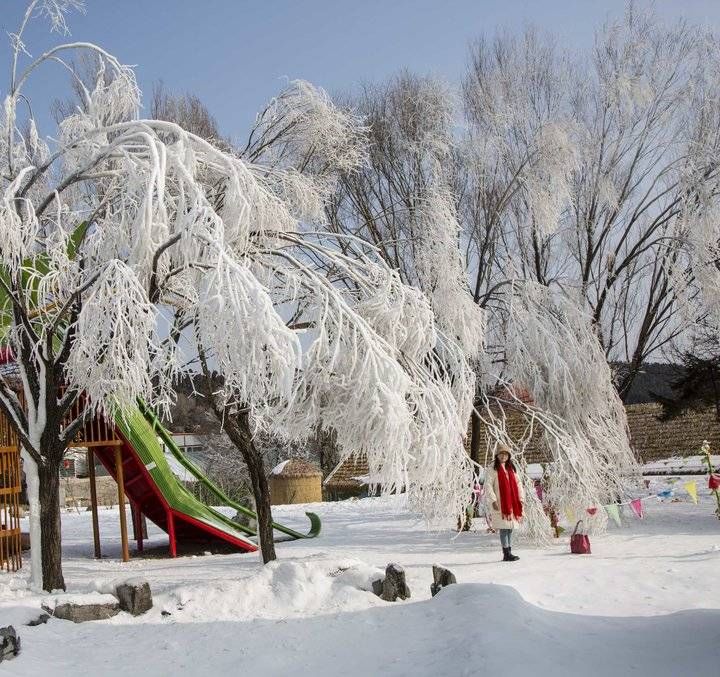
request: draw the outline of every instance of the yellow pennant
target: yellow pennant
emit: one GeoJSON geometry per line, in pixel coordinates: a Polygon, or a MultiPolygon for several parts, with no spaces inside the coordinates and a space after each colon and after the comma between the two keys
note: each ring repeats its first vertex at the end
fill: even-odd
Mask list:
{"type": "Polygon", "coordinates": [[[684,484],[683,485],[684,488],[690,496],[695,504],[699,503],[698,502],[697,493],[697,481],[692,481],[684,484]]]}
{"type": "Polygon", "coordinates": [[[565,508],[564,511],[569,524],[574,525],[576,516],[574,510],[570,508],[565,508]]]}

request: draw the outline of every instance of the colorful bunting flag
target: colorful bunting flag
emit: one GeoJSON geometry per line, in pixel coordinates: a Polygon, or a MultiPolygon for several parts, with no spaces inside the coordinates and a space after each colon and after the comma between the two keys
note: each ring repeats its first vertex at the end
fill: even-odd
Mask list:
{"type": "Polygon", "coordinates": [[[607,513],[612,519],[618,527],[621,527],[622,525],[620,518],[618,507],[615,503],[603,506],[607,513]]]}
{"type": "Polygon", "coordinates": [[[709,475],[708,486],[711,491],[717,491],[720,487],[720,474],[716,473],[713,473],[709,475]]]}
{"type": "Polygon", "coordinates": [[[594,516],[597,512],[597,507],[589,507],[591,508],[587,508],[586,510],[589,515],[594,516]]]}
{"type": "Polygon", "coordinates": [[[690,482],[683,483],[683,487],[691,497],[694,503],[696,504],[698,503],[697,494],[697,481],[692,481],[690,482]]]}
{"type": "Polygon", "coordinates": [[[543,497],[543,489],[541,485],[536,483],[535,488],[535,490],[538,498],[542,503],[543,497]]]}
{"type": "Polygon", "coordinates": [[[575,519],[575,511],[570,508],[565,508],[564,512],[567,519],[570,524],[574,524],[576,520],[575,519]]]}
{"type": "Polygon", "coordinates": [[[643,519],[644,516],[642,500],[638,498],[631,501],[630,505],[632,509],[639,519],[643,519]]]}

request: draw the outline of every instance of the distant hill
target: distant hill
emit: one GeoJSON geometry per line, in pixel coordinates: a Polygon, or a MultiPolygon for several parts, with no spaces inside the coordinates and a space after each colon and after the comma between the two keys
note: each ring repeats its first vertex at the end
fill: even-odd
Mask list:
{"type": "MultiPolygon", "coordinates": [[[[674,395],[670,385],[685,373],[683,365],[663,363],[645,363],[634,380],[626,399],[626,404],[647,403],[657,401],[653,398],[652,393],[671,399],[674,395]]],[[[621,371],[625,365],[621,363],[613,364],[614,371],[621,371]]]]}

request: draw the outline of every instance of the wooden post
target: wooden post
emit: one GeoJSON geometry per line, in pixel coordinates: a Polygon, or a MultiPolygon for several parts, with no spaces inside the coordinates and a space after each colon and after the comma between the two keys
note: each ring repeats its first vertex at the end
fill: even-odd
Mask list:
{"type": "Polygon", "coordinates": [[[95,461],[94,453],[91,448],[87,448],[87,455],[88,474],[90,485],[90,492],[94,549],[94,556],[97,560],[101,558],[101,549],[99,529],[98,510],[96,484],[95,461]]]}
{"type": "Polygon", "coordinates": [[[118,503],[120,518],[120,523],[122,550],[122,561],[125,562],[129,561],[129,552],[127,526],[125,508],[125,504],[124,481],[122,459],[122,449],[119,445],[114,448],[115,456],[115,462],[116,478],[118,490],[118,503]]]}
{"type": "Polygon", "coordinates": [[[138,504],[131,500],[131,514],[133,529],[133,537],[137,544],[137,548],[139,552],[143,552],[144,548],[143,538],[147,538],[145,519],[138,504]]]}

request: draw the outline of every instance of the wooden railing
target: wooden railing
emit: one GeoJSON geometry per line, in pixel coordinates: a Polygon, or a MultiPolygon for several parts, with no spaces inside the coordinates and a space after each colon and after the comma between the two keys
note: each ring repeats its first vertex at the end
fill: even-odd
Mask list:
{"type": "MultiPolygon", "coordinates": [[[[121,446],[122,442],[116,435],[114,422],[103,417],[98,416],[91,419],[75,436],[68,446],[72,448],[77,447],[89,448],[107,446],[121,446]]],[[[77,418],[80,414],[85,404],[84,398],[77,398],[73,406],[66,416],[65,421],[69,423],[77,418]]]]}
{"type": "Polygon", "coordinates": [[[9,572],[18,570],[22,566],[21,545],[20,510],[21,477],[20,468],[20,456],[18,446],[0,446],[0,571],[4,569],[9,572]]]}

